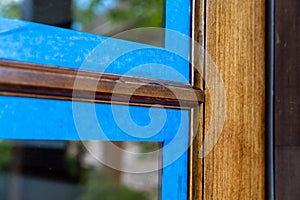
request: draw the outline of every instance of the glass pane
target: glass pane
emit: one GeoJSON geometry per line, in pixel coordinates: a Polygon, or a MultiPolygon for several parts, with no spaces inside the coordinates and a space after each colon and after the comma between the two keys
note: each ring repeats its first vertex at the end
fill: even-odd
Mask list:
{"type": "Polygon", "coordinates": [[[183,0],[174,1],[170,0],[66,0],[6,0],[0,2],[0,16],[13,17],[70,29],[74,29],[95,34],[90,34],[34,24],[4,19],[0,19],[0,29],[3,36],[0,40],[0,48],[6,49],[0,53],[1,58],[65,67],[78,68],[84,66],[80,69],[135,76],[189,83],[189,56],[190,8],[189,1],[183,0]],[[94,68],[86,68],[85,61],[94,68]],[[166,27],[168,31],[161,28],[148,28],[153,27],[166,27]],[[106,36],[123,39],[108,39],[106,36]],[[163,49],[152,47],[154,46],[163,47],[163,49]],[[149,27],[140,29],[134,29],[140,27],[149,27]],[[150,47],[142,44],[150,44],[150,47]]]}
{"type": "MultiPolygon", "coordinates": [[[[163,0],[90,0],[9,0],[5,0],[0,2],[0,16],[11,18],[16,18],[60,27],[67,28],[90,33],[108,36],[113,36],[126,30],[143,27],[163,27],[163,0]]],[[[148,36],[157,41],[153,42],[149,42],[147,43],[158,45],[163,44],[163,34],[152,35],[148,36]]],[[[148,41],[137,36],[132,36],[129,38],[121,38],[124,39],[131,40],[144,43],[148,41]]]]}
{"type": "Polygon", "coordinates": [[[155,150],[160,149],[160,143],[122,142],[113,142],[87,141],[83,142],[75,141],[21,141],[1,140],[0,145],[0,200],[54,200],[96,200],[101,199],[144,200],[150,200],[159,199],[161,187],[160,173],[161,153],[155,150]],[[130,172],[130,170],[141,172],[135,174],[130,172]],[[154,152],[149,155],[144,152],[154,152]]]}

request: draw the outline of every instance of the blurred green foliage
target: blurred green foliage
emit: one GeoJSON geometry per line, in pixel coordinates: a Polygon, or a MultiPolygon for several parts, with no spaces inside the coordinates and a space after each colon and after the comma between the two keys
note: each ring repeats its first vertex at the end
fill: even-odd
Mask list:
{"type": "Polygon", "coordinates": [[[127,23],[129,22],[134,27],[162,27],[163,9],[163,0],[119,0],[119,3],[124,6],[122,6],[111,9],[108,14],[109,18],[110,19],[115,22],[127,23]]]}
{"type": "Polygon", "coordinates": [[[5,171],[9,170],[10,166],[11,166],[12,156],[12,150],[11,143],[12,142],[3,140],[1,141],[0,142],[0,169],[1,171],[5,171]]]}
{"type": "Polygon", "coordinates": [[[93,23],[97,15],[94,11],[95,6],[97,6],[100,2],[101,4],[101,0],[90,0],[90,2],[87,8],[83,8],[79,5],[75,3],[72,4],[72,9],[73,19],[76,21],[80,23],[83,28],[88,26],[93,23]]]}
{"type": "MultiPolygon", "coordinates": [[[[164,0],[115,0],[116,6],[106,10],[107,19],[116,24],[126,24],[127,28],[150,27],[163,27],[163,7],[164,0]]],[[[75,2],[77,1],[74,0],[72,4],[72,11],[73,19],[81,25],[83,29],[89,26],[94,23],[97,18],[101,13],[97,13],[97,7],[101,6],[104,0],[86,0],[88,5],[89,6],[83,7],[75,2]]],[[[0,16],[11,18],[21,18],[21,5],[22,1],[17,1],[12,0],[0,2],[0,16]]]]}
{"type": "MultiPolygon", "coordinates": [[[[106,11],[107,17],[112,23],[121,24],[127,24],[128,28],[149,27],[162,27],[163,9],[163,0],[116,0],[116,6],[106,11]]],[[[99,14],[95,12],[95,8],[103,2],[100,0],[91,0],[87,8],[82,8],[74,2],[72,6],[74,20],[80,23],[83,29],[87,27],[93,23],[97,18],[99,14]]]]}
{"type": "Polygon", "coordinates": [[[148,195],[144,192],[134,190],[129,188],[122,184],[121,183],[110,176],[109,177],[109,173],[105,173],[105,171],[101,170],[92,170],[89,180],[87,184],[83,189],[84,192],[82,194],[77,200],[99,200],[97,199],[106,200],[121,200],[119,199],[126,200],[149,200],[148,195]]]}
{"type": "Polygon", "coordinates": [[[139,145],[141,153],[147,153],[156,151],[160,149],[161,148],[161,144],[157,142],[139,142],[139,145]]]}
{"type": "Polygon", "coordinates": [[[3,2],[0,1],[0,16],[2,16],[10,18],[20,18],[21,16],[21,12],[20,3],[15,1],[11,1],[6,3],[5,1],[3,2]]]}

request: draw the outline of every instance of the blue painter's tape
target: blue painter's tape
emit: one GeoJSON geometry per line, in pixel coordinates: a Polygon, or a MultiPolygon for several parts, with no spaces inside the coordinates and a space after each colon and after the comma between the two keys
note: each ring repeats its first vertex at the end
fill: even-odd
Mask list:
{"type": "Polygon", "coordinates": [[[51,65],[66,67],[78,68],[93,48],[94,48],[106,38],[90,34],[68,30],[64,29],[35,23],[12,19],[0,18],[0,58],[7,59],[51,65]]]}
{"type": "MultiPolygon", "coordinates": [[[[188,155],[187,151],[189,134],[188,132],[189,128],[185,126],[186,130],[181,133],[186,137],[182,137],[182,139],[172,143],[177,143],[177,148],[175,149],[171,148],[174,146],[167,147],[167,142],[166,142],[163,155],[163,162],[172,162],[172,155],[176,154],[176,152],[180,152],[184,149],[184,154],[171,165],[164,168],[162,174],[162,200],[186,200],[188,197],[188,155]]],[[[170,51],[175,50],[181,55],[189,61],[190,59],[189,54],[190,56],[189,48],[190,50],[190,41],[186,38],[190,38],[190,32],[191,28],[190,26],[191,0],[179,0],[175,1],[171,0],[166,0],[166,28],[172,30],[177,31],[184,35],[182,40],[178,40],[176,34],[172,34],[172,32],[166,32],[165,39],[166,37],[165,44],[166,48],[170,50],[170,51]]],[[[187,71],[182,72],[186,78],[190,77],[190,71],[189,64],[181,61],[177,64],[187,71]]]]}
{"type": "Polygon", "coordinates": [[[74,68],[78,69],[89,65],[88,70],[92,70],[117,74],[123,74],[182,82],[189,82],[189,63],[188,50],[182,44],[188,43],[176,33],[168,34],[175,41],[180,42],[175,45],[168,45],[165,49],[148,45],[95,35],[55,27],[12,19],[0,18],[0,58],[28,62],[65,67],[74,68]]]}
{"type": "Polygon", "coordinates": [[[183,127],[186,127],[188,123],[188,111],[171,109],[165,109],[166,115],[166,119],[160,119],[158,115],[163,109],[131,106],[113,105],[115,110],[121,112],[120,116],[113,112],[111,105],[107,104],[97,104],[80,102],[75,106],[69,101],[54,100],[31,98],[17,97],[1,96],[0,101],[0,139],[7,139],[45,140],[97,140],[130,141],[156,141],[160,142],[169,141],[176,137],[182,137],[182,133],[183,127]],[[132,126],[127,129],[122,128],[126,125],[131,126],[130,120],[135,124],[142,126],[141,131],[136,127],[132,126]],[[131,119],[122,116],[123,109],[130,112],[131,119]],[[164,122],[157,127],[147,128],[152,122],[153,124],[160,121],[164,122]],[[149,110],[154,109],[154,116],[149,116],[149,110]],[[156,128],[158,131],[154,133],[152,131],[156,128]],[[92,118],[95,113],[96,119],[92,118]],[[159,120],[155,122],[152,120],[159,120]]]}
{"type": "MultiPolygon", "coordinates": [[[[186,200],[188,195],[188,180],[187,175],[188,167],[187,162],[188,164],[188,154],[186,151],[181,157],[172,163],[172,165],[167,166],[163,169],[162,176],[162,199],[165,200],[186,200]]],[[[170,155],[168,153],[164,153],[165,157],[166,156],[170,155]]]]}
{"type": "MultiPolygon", "coordinates": [[[[190,0],[166,0],[166,28],[173,31],[166,33],[165,49],[137,43],[114,39],[110,39],[106,37],[79,32],[18,20],[0,18],[0,58],[49,65],[74,68],[81,68],[112,73],[123,74],[183,82],[189,82],[189,56],[190,16],[190,0]],[[171,32],[175,31],[183,35],[184,40],[171,32]],[[106,42],[109,44],[107,49],[100,48],[106,42]],[[126,53],[120,54],[124,49],[126,53]],[[95,51],[100,49],[100,53],[95,51]],[[105,57],[109,62],[105,62],[105,57]],[[106,53],[102,54],[104,49],[106,53]]],[[[64,140],[99,140],[164,142],[163,161],[165,166],[162,173],[162,200],[187,199],[187,169],[188,157],[187,152],[189,129],[188,111],[166,109],[166,120],[161,129],[155,135],[141,130],[134,126],[127,126],[131,131],[122,129],[127,122],[128,118],[122,119],[122,115],[118,116],[112,110],[110,105],[102,104],[78,103],[76,107],[81,115],[74,116],[74,105],[68,101],[51,100],[0,96],[0,139],[64,140]],[[88,119],[90,113],[82,112],[90,109],[93,109],[100,126],[88,119]],[[120,122],[113,121],[116,117],[120,122]],[[74,123],[80,121],[85,123],[74,123]]],[[[114,106],[117,111],[129,108],[134,123],[146,127],[152,122],[148,114],[149,108],[129,106],[114,106]]],[[[163,121],[161,109],[156,108],[151,111],[158,121],[163,121]]]]}

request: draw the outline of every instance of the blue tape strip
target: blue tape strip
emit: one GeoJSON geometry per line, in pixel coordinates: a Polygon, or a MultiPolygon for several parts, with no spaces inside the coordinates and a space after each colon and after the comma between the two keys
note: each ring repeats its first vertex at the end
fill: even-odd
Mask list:
{"type": "Polygon", "coordinates": [[[97,104],[82,102],[76,102],[57,100],[42,99],[19,97],[0,96],[0,139],[7,139],[45,140],[102,140],[125,141],[155,141],[159,142],[170,141],[175,137],[181,138],[186,136],[182,134],[183,127],[188,128],[188,111],[184,110],[166,109],[119,105],[97,104]],[[149,110],[151,115],[149,116],[149,110]]]}
{"type": "Polygon", "coordinates": [[[174,34],[176,38],[175,41],[180,41],[180,46],[176,45],[165,49],[143,44],[79,32],[40,24],[12,19],[0,18],[0,58],[28,62],[72,68],[83,68],[87,70],[92,70],[117,74],[123,74],[182,82],[189,82],[188,53],[182,45],[188,42],[182,42],[178,34],[174,34]]]}
{"type": "MultiPolygon", "coordinates": [[[[125,74],[176,81],[189,82],[189,43],[186,39],[180,40],[176,34],[166,33],[166,50],[176,54],[172,55],[164,50],[130,42],[113,39],[109,42],[112,46],[107,51],[107,59],[114,62],[101,66],[103,55],[91,56],[91,52],[109,38],[38,24],[10,19],[0,18],[0,58],[51,65],[74,68],[86,67],[87,69],[94,68],[99,71],[103,70],[107,72],[125,74]],[[117,54],[111,55],[112,51],[116,53],[124,48],[132,47],[136,49],[147,49],[133,52],[114,58],[117,54]],[[155,64],[133,70],[134,67],[149,63],[155,64]],[[162,65],[169,66],[162,69],[162,65]]],[[[178,124],[185,128],[181,132],[183,139],[172,143],[183,148],[187,147],[188,131],[188,111],[165,109],[168,117],[164,126],[156,135],[147,137],[143,139],[133,136],[120,129],[118,125],[122,126],[122,121],[117,125],[113,120],[110,105],[100,104],[95,105],[95,116],[100,120],[104,135],[99,132],[99,128],[93,123],[87,124],[86,132],[81,134],[77,132],[72,112],[72,102],[64,101],[9,97],[0,97],[0,139],[28,139],[67,140],[88,139],[142,141],[165,141],[163,163],[173,162],[163,169],[162,188],[162,199],[187,199],[187,154],[186,150],[178,159],[172,161],[173,155],[179,150],[175,148],[166,148],[174,136],[174,130],[181,130],[178,124]]],[[[166,28],[179,32],[184,36],[190,36],[190,0],[184,0],[172,1],[166,0],[166,28]]],[[[130,107],[135,123],[147,125],[149,121],[148,113],[149,109],[141,107],[130,107]]],[[[82,125],[78,129],[86,127],[82,125]]],[[[156,117],[160,116],[156,112],[156,117]]],[[[125,118],[123,122],[129,120],[125,118]]]]}
{"type": "MultiPolygon", "coordinates": [[[[189,128],[187,126],[183,134],[186,135],[180,141],[172,142],[177,144],[177,148],[175,149],[167,147],[167,143],[165,144],[164,149],[163,158],[163,162],[166,163],[172,162],[172,155],[173,155],[179,152],[185,152],[179,159],[175,161],[170,165],[164,168],[162,174],[162,200],[183,200],[188,198],[188,155],[187,151],[189,134],[188,132],[189,128]]],[[[174,50],[188,60],[189,60],[189,55],[190,43],[189,39],[190,33],[190,20],[191,0],[179,0],[175,1],[171,0],[166,0],[166,28],[172,30],[180,32],[183,35],[181,40],[178,40],[178,35],[173,33],[172,31],[167,31],[165,38],[166,38],[165,43],[166,48],[170,50],[174,50]]],[[[181,72],[189,81],[190,72],[189,63],[180,61],[177,63],[181,68],[181,72]]]]}

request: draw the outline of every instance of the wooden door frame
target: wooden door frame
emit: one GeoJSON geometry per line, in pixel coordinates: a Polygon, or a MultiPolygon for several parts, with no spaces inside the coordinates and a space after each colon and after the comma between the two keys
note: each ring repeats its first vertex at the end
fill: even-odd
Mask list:
{"type": "MultiPolygon", "coordinates": [[[[205,139],[208,127],[214,125],[209,123],[211,119],[210,112],[211,107],[209,91],[206,87],[206,83],[214,84],[212,80],[197,78],[195,84],[206,93],[204,104],[194,114],[200,127],[191,149],[192,161],[191,166],[190,199],[265,199],[266,176],[265,149],[266,113],[265,109],[266,97],[266,77],[266,51],[265,24],[267,3],[263,0],[256,0],[252,1],[244,0],[237,1],[231,0],[195,0],[193,4],[195,9],[192,17],[193,29],[193,39],[202,45],[217,65],[224,82],[228,104],[225,125],[220,137],[213,150],[203,158],[199,155],[202,151],[202,143],[205,139]]],[[[201,67],[207,63],[193,63],[201,67]]]]}

